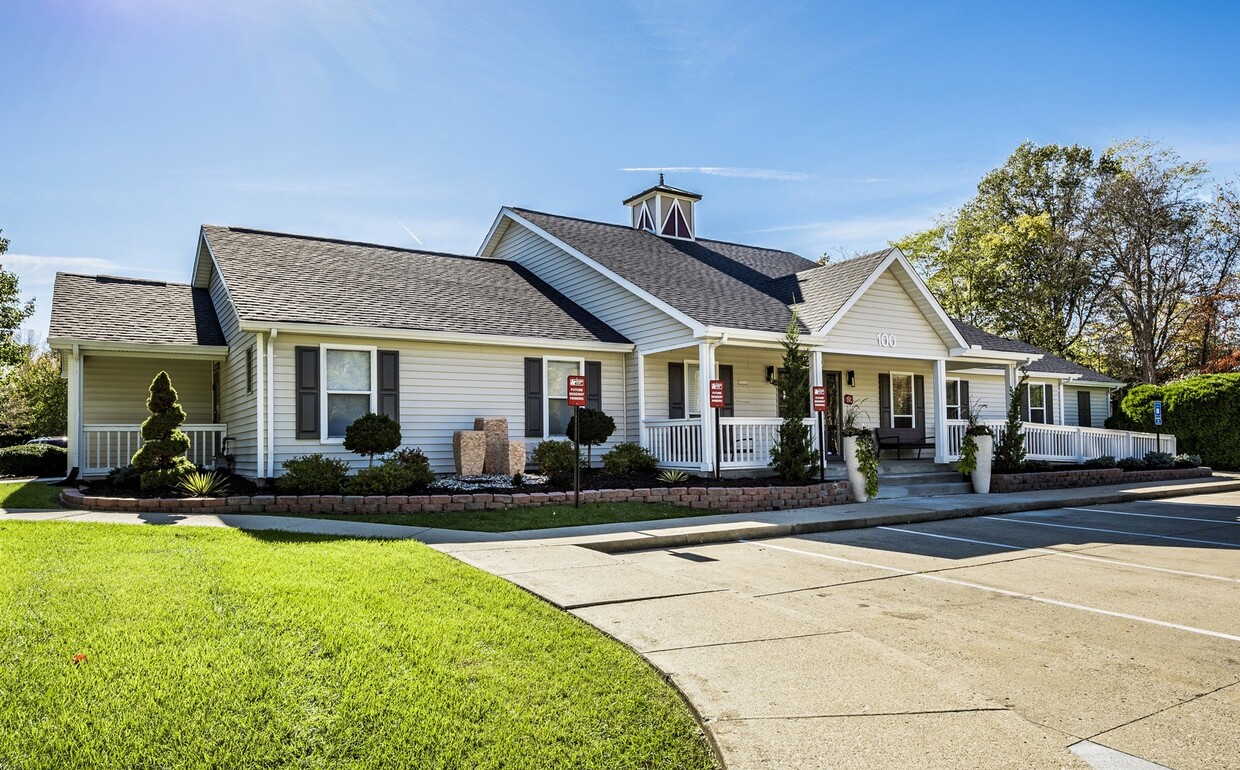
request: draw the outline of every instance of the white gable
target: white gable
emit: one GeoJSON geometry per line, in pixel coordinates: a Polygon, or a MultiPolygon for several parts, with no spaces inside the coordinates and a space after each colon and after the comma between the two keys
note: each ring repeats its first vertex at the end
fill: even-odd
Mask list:
{"type": "Polygon", "coordinates": [[[827,333],[827,346],[832,350],[891,356],[924,357],[945,357],[948,351],[944,341],[889,266],[845,312],[827,333]]]}

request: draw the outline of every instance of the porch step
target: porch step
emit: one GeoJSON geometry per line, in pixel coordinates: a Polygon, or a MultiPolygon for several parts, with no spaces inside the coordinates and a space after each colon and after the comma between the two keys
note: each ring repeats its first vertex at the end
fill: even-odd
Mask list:
{"type": "Polygon", "coordinates": [[[877,499],[894,499],[908,497],[920,497],[968,494],[973,492],[971,483],[960,481],[960,474],[953,474],[957,480],[953,482],[913,483],[901,483],[890,477],[886,480],[880,477],[877,499]]]}

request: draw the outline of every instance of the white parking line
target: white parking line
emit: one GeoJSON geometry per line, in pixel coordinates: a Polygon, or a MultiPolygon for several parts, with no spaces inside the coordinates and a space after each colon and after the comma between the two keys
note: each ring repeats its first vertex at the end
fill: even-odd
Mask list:
{"type": "Polygon", "coordinates": [[[957,541],[1021,551],[1042,553],[1048,555],[1102,563],[1160,572],[1236,583],[1240,583],[1240,579],[1153,566],[1106,558],[1092,556],[1040,547],[1030,547],[931,533],[886,526],[878,526],[877,529],[919,536],[957,541]]]}
{"type": "Polygon", "coordinates": [[[1126,535],[1142,539],[1155,539],[1218,546],[1230,548],[1240,548],[1240,544],[1209,540],[1150,534],[1146,533],[1068,525],[1030,521],[1018,518],[1014,518],[1009,515],[1002,516],[988,516],[983,518],[993,521],[1024,524],[1049,527],[1105,533],[1126,535]]]}
{"type": "Polygon", "coordinates": [[[1035,595],[944,577],[940,575],[915,572],[898,568],[775,545],[770,543],[741,540],[740,543],[792,553],[810,557],[869,567],[903,575],[953,585],[961,586],[1021,599],[1159,626],[1232,641],[1240,642],[1240,636],[1233,635],[1140,616],[1072,603],[1035,595]]]}
{"type": "Polygon", "coordinates": [[[1136,513],[1092,508],[1074,508],[1070,507],[1062,509],[1072,511],[1093,512],[1116,515],[1137,517],[1166,519],[1183,521],[1202,522],[1214,524],[1240,526],[1240,521],[1227,521],[1223,520],[1178,516],[1136,513]]]}

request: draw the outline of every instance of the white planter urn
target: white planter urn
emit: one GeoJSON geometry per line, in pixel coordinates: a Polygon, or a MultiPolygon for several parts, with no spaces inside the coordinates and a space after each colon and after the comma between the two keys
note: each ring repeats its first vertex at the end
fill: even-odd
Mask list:
{"type": "Polygon", "coordinates": [[[993,460],[994,437],[990,435],[981,435],[972,437],[977,445],[976,462],[976,468],[971,475],[974,492],[980,494],[988,494],[990,490],[993,460]]]}
{"type": "Polygon", "coordinates": [[[860,471],[857,453],[858,436],[844,436],[843,441],[843,448],[847,477],[853,497],[856,502],[865,502],[869,499],[866,490],[866,482],[864,474],[860,471]]]}

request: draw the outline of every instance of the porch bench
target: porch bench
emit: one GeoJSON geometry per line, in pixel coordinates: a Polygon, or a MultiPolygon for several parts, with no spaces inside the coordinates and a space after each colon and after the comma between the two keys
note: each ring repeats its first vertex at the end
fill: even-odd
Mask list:
{"type": "Polygon", "coordinates": [[[902,449],[917,449],[917,459],[921,458],[921,451],[925,449],[932,449],[936,446],[933,441],[927,441],[923,429],[913,428],[876,428],[875,433],[875,438],[879,455],[883,450],[894,449],[897,454],[897,459],[902,459],[902,449]]]}

